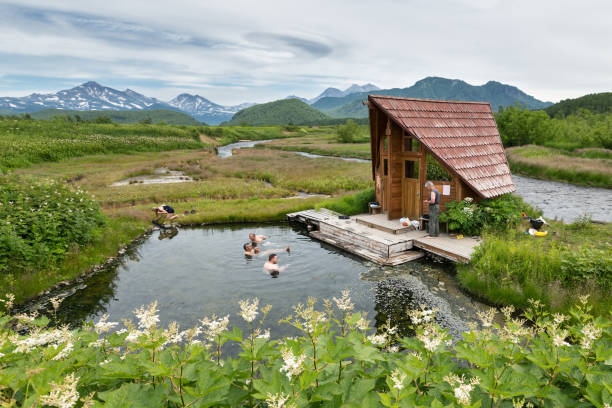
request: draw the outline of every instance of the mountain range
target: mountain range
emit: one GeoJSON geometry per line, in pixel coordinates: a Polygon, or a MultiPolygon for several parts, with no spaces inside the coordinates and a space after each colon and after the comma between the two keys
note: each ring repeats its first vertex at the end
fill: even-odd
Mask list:
{"type": "Polygon", "coordinates": [[[321,99],[326,97],[339,98],[347,96],[352,94],[359,93],[365,93],[381,89],[373,84],[369,83],[364,85],[353,84],[349,87],[343,91],[337,88],[331,87],[325,89],[322,93],[312,99],[308,99],[294,95],[287,96],[286,99],[297,99],[312,105],[321,99]]]}
{"type": "MultiPolygon", "coordinates": [[[[141,94],[129,89],[121,91],[90,81],[70,89],[48,94],[35,93],[24,97],[0,97],[0,113],[30,113],[48,109],[87,111],[173,110],[186,113],[199,121],[212,125],[216,125],[231,120],[237,112],[255,105],[250,103],[228,106],[217,104],[201,96],[184,93],[167,102],[141,94]]],[[[373,91],[377,94],[431,99],[488,101],[495,111],[501,106],[507,106],[518,103],[529,109],[542,109],[553,104],[538,100],[515,87],[494,81],[478,86],[472,85],[460,80],[435,77],[428,77],[406,88],[380,89],[372,84],[359,85],[354,84],[344,90],[330,87],[314,98],[308,99],[292,95],[287,99],[297,99],[333,118],[362,118],[367,116],[367,108],[360,103],[373,91]]],[[[265,109],[280,109],[284,104],[268,104],[265,109]]],[[[307,116],[312,116],[311,110],[307,116]]]]}
{"type": "MultiPolygon", "coordinates": [[[[497,111],[499,107],[505,107],[518,103],[529,109],[543,109],[551,105],[551,102],[543,102],[527,94],[515,87],[491,80],[484,85],[476,86],[461,80],[436,77],[428,77],[416,82],[412,87],[377,90],[376,94],[404,97],[445,100],[485,101],[490,103],[493,110],[497,111]]],[[[367,108],[361,102],[366,99],[368,92],[361,92],[339,97],[324,97],[315,102],[312,106],[332,117],[340,118],[347,117],[354,117],[359,118],[368,116],[367,108]]]]}
{"type": "Polygon", "coordinates": [[[254,104],[247,103],[234,106],[225,106],[214,103],[200,96],[183,93],[168,102],[149,97],[129,89],[122,91],[101,85],[93,81],[89,81],[73,88],[49,94],[42,94],[36,93],[23,97],[0,97],[0,110],[7,113],[31,113],[47,109],[55,109],[81,111],[159,110],[161,109],[185,112],[197,120],[210,124],[217,124],[231,119],[236,112],[254,104]]]}

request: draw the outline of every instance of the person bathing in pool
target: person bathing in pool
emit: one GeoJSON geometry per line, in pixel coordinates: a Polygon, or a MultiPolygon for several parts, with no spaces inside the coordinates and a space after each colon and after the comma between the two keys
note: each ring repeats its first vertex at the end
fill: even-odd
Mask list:
{"type": "Polygon", "coordinates": [[[269,255],[268,260],[264,265],[264,270],[268,272],[274,278],[279,277],[277,276],[289,266],[287,265],[283,266],[279,266],[278,263],[278,255],[277,255],[273,253],[269,255]]]}
{"type": "Polygon", "coordinates": [[[254,233],[249,233],[249,239],[251,243],[254,248],[258,246],[257,244],[262,243],[265,239],[266,241],[267,237],[262,235],[257,235],[254,233]]]}
{"type": "Polygon", "coordinates": [[[290,246],[285,247],[287,248],[281,249],[271,249],[263,251],[260,251],[258,247],[254,247],[251,242],[250,242],[243,244],[243,248],[245,252],[245,256],[250,256],[248,257],[257,256],[264,256],[274,252],[279,252],[285,250],[285,251],[290,252],[290,246]]]}

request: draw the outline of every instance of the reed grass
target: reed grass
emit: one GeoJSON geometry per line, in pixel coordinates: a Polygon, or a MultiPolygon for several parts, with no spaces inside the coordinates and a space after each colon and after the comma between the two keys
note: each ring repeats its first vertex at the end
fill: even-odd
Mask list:
{"type": "Polygon", "coordinates": [[[607,314],[612,306],[612,300],[609,295],[612,287],[612,224],[597,225],[586,222],[571,224],[554,223],[548,229],[549,233],[548,237],[534,237],[524,233],[526,226],[507,232],[489,232],[483,236],[483,242],[473,256],[471,264],[458,266],[458,280],[463,287],[495,304],[501,305],[512,304],[520,308],[527,308],[529,298],[538,299],[547,304],[552,311],[567,311],[579,296],[588,294],[597,314],[607,314]],[[577,258],[576,253],[585,255],[577,258]]]}

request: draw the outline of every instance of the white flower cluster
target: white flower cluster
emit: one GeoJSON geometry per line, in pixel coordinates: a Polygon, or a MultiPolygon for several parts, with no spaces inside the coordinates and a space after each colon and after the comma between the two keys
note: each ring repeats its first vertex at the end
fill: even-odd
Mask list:
{"type": "Polygon", "coordinates": [[[17,346],[12,353],[27,353],[41,346],[49,346],[55,349],[64,344],[66,345],[60,354],[67,355],[72,349],[72,335],[67,327],[61,327],[63,328],[43,331],[39,329],[33,329],[28,335],[21,338],[16,336],[11,338],[11,342],[17,346]],[[68,348],[70,349],[64,352],[68,348]]]}
{"type": "Polygon", "coordinates": [[[525,326],[526,320],[516,318],[506,322],[506,323],[502,328],[499,333],[500,338],[503,340],[509,341],[514,344],[519,344],[523,338],[533,336],[534,332],[529,328],[525,326]]]}
{"type": "Polygon", "coordinates": [[[470,206],[466,207],[465,207],[461,210],[469,216],[472,216],[474,212],[474,209],[470,206]]]}
{"type": "Polygon", "coordinates": [[[489,308],[488,310],[484,311],[477,311],[477,315],[481,322],[483,327],[487,328],[488,327],[492,327],[493,322],[495,317],[498,311],[494,308],[489,308]]]}
{"type": "Polygon", "coordinates": [[[447,335],[442,331],[432,324],[428,324],[423,327],[423,329],[418,331],[416,335],[417,339],[421,341],[426,349],[431,352],[434,352],[439,346],[447,341],[447,335]]]}
{"type": "Polygon", "coordinates": [[[61,408],[72,408],[78,401],[80,396],[77,390],[77,385],[80,377],[75,377],[74,373],[73,373],[65,377],[63,384],[59,384],[51,383],[51,390],[49,394],[41,396],[40,399],[41,404],[61,408]]]}
{"type": "Polygon", "coordinates": [[[251,301],[247,300],[240,300],[239,303],[241,310],[239,314],[246,322],[251,323],[254,321],[259,312],[258,313],[259,298],[255,298],[251,301]]]}
{"type": "Polygon", "coordinates": [[[350,292],[349,290],[344,290],[341,292],[342,296],[340,299],[333,297],[333,299],[337,306],[340,311],[344,312],[348,312],[353,310],[354,309],[354,305],[355,304],[351,303],[350,292]]]}
{"type": "Polygon", "coordinates": [[[107,333],[116,326],[119,324],[116,322],[108,322],[109,315],[108,314],[104,314],[94,326],[94,329],[96,333],[101,334],[107,333]]]}
{"type": "Polygon", "coordinates": [[[281,392],[276,394],[267,393],[266,400],[267,406],[270,408],[284,408],[282,407],[290,408],[295,407],[295,404],[285,405],[288,400],[289,400],[289,396],[281,392]]]}
{"type": "Polygon", "coordinates": [[[443,378],[452,388],[453,386],[454,395],[458,402],[462,405],[470,405],[471,399],[470,392],[474,389],[475,385],[479,384],[481,380],[477,377],[473,377],[468,382],[462,374],[461,378],[454,374],[447,375],[443,378]]]}
{"type": "Polygon", "coordinates": [[[423,306],[421,306],[421,310],[412,310],[408,312],[408,314],[413,324],[418,325],[422,323],[428,323],[432,322],[438,309],[427,309],[423,306]]]}
{"type": "Polygon", "coordinates": [[[214,314],[210,319],[206,317],[200,321],[202,323],[206,339],[211,342],[215,341],[216,337],[225,331],[226,331],[229,323],[229,314],[222,318],[218,318],[214,314]]]}
{"type": "Polygon", "coordinates": [[[583,335],[580,342],[582,349],[590,349],[592,346],[594,341],[598,339],[602,334],[602,329],[598,327],[592,321],[583,327],[581,331],[583,335]]]}
{"type": "Polygon", "coordinates": [[[258,338],[262,339],[269,340],[270,336],[270,330],[269,328],[262,332],[258,327],[254,332],[255,337],[258,338]]]}
{"type": "Polygon", "coordinates": [[[395,389],[399,391],[403,389],[404,385],[403,384],[407,377],[407,375],[398,368],[396,368],[392,374],[391,376],[391,380],[395,389]]]}
{"type": "Polygon", "coordinates": [[[135,310],[134,313],[139,320],[138,327],[142,329],[148,330],[154,327],[159,323],[159,319],[157,305],[157,301],[155,301],[146,308],[143,306],[140,308],[135,310]]]}
{"type": "Polygon", "coordinates": [[[313,298],[308,298],[308,307],[301,304],[297,304],[299,305],[293,308],[296,315],[295,323],[303,327],[308,333],[313,333],[318,326],[328,321],[327,315],[323,312],[315,310],[314,305],[317,301],[313,298]]]}
{"type": "Polygon", "coordinates": [[[384,333],[370,335],[367,338],[372,344],[377,346],[381,346],[386,344],[388,339],[387,334],[383,332],[384,333]]]}
{"type": "Polygon", "coordinates": [[[283,365],[279,371],[286,372],[286,376],[290,379],[295,376],[299,376],[303,370],[303,363],[307,356],[303,355],[296,356],[291,349],[287,348],[281,349],[281,354],[284,361],[283,365]]]}
{"type": "Polygon", "coordinates": [[[365,314],[356,322],[356,326],[359,330],[364,331],[365,331],[368,329],[369,325],[370,322],[364,318],[367,316],[365,314]]]}

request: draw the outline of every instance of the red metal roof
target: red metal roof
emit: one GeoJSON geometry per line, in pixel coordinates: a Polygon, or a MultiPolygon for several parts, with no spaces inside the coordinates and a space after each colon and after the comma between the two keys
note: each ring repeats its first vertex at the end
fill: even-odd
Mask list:
{"type": "Polygon", "coordinates": [[[369,95],[369,101],[384,112],[397,124],[420,141],[435,157],[457,173],[462,180],[475,191],[485,198],[489,198],[516,191],[490,104],[485,102],[450,101],[417,99],[377,95],[369,95]]]}

